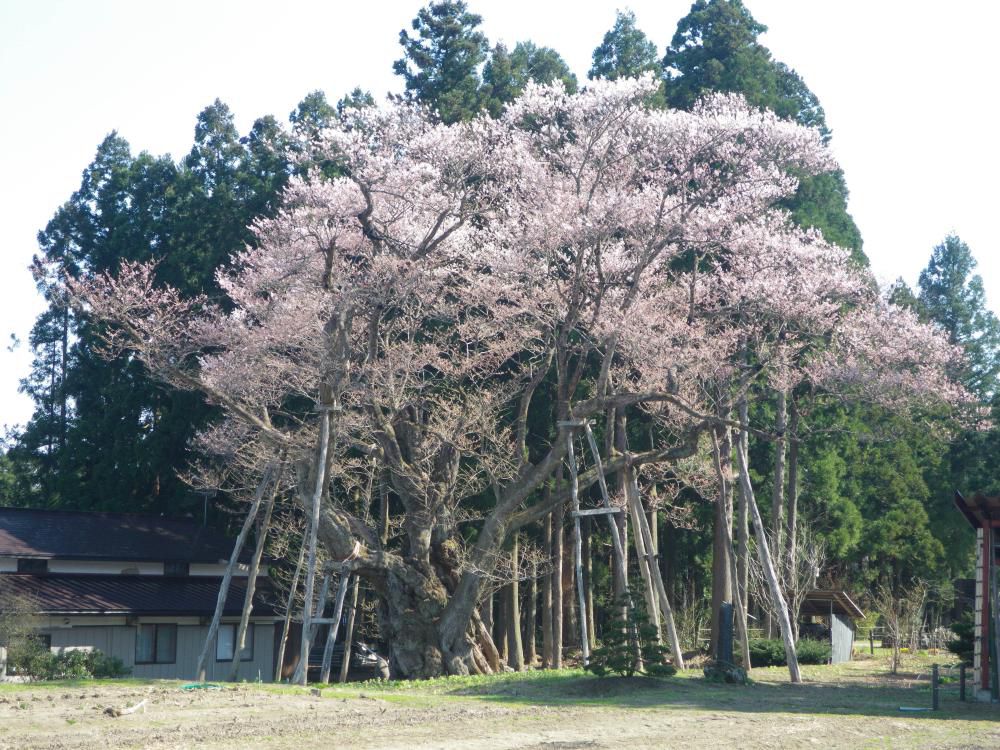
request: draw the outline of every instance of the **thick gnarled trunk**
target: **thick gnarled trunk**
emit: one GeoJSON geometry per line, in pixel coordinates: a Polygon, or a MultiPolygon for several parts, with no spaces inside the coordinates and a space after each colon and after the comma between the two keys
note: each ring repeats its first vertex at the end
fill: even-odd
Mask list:
{"type": "Polygon", "coordinates": [[[420,566],[403,563],[394,566],[378,581],[383,605],[382,629],[390,647],[389,657],[391,674],[396,678],[427,678],[446,675],[485,674],[495,672],[499,667],[499,656],[489,634],[476,613],[468,620],[463,630],[456,632],[454,624],[444,615],[453,598],[446,584],[434,570],[420,570],[420,566]]]}

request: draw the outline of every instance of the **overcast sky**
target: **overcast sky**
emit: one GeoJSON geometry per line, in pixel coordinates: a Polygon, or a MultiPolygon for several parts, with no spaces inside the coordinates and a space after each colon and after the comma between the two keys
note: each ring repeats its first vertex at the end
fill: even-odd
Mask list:
{"type": "MultiPolygon", "coordinates": [[[[402,89],[390,66],[400,54],[398,35],[425,2],[410,0],[364,2],[272,0],[139,2],[122,0],[0,0],[0,377],[0,426],[26,422],[32,403],[16,390],[30,366],[27,334],[42,305],[27,268],[36,247],[36,234],[78,185],[103,136],[116,129],[138,151],[182,157],[191,147],[196,114],[218,96],[234,110],[241,133],[260,115],[272,114],[284,120],[306,93],[321,88],[332,102],[358,84],[379,96],[402,89]],[[8,352],[11,333],[22,342],[8,352]]],[[[957,232],[973,249],[994,311],[1000,304],[1000,258],[997,254],[1000,153],[997,143],[996,29],[1000,26],[1000,4],[989,0],[744,0],[757,20],[770,27],[763,39],[776,58],[796,69],[822,102],[834,135],[832,149],[846,172],[851,208],[876,275],[885,283],[901,276],[912,285],[934,246],[949,232],[957,232]]],[[[642,29],[663,51],[692,0],[549,2],[542,0],[469,0],[470,9],[484,16],[483,30],[492,42],[530,41],[557,49],[581,79],[586,77],[592,51],[613,23],[617,7],[632,9],[642,29]]]]}

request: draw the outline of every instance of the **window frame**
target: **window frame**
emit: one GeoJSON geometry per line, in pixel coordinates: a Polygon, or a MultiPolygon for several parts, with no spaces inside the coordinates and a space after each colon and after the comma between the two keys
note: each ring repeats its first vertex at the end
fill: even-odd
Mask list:
{"type": "MultiPolygon", "coordinates": [[[[220,640],[219,639],[220,634],[224,628],[232,628],[232,651],[235,652],[236,646],[236,636],[238,632],[238,623],[220,623],[217,630],[216,637],[215,659],[217,663],[230,663],[234,660],[232,652],[228,657],[220,658],[219,651],[220,640]]],[[[245,639],[245,648],[241,651],[240,662],[251,662],[254,660],[255,638],[255,627],[254,623],[248,623],[245,639]],[[248,656],[243,656],[241,652],[247,652],[248,656]]]]}
{"type": "Polygon", "coordinates": [[[176,664],[177,656],[177,638],[178,626],[174,623],[140,623],[136,625],[135,656],[134,663],[137,665],[155,665],[176,664]],[[152,655],[152,661],[139,659],[139,639],[142,628],[153,628],[152,655]],[[161,628],[173,628],[173,652],[170,660],[160,658],[159,648],[160,638],[159,633],[161,628]]]}

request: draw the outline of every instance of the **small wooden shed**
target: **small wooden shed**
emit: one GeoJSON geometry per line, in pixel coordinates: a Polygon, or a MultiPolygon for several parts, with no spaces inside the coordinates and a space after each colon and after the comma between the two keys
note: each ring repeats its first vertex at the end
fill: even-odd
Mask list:
{"type": "Polygon", "coordinates": [[[800,617],[819,617],[828,621],[830,630],[831,654],[831,663],[835,664],[851,661],[855,635],[855,620],[864,619],[864,613],[845,591],[831,591],[813,590],[806,595],[800,610],[800,617]]]}
{"type": "Polygon", "coordinates": [[[974,621],[974,652],[973,671],[977,698],[984,700],[997,700],[1000,695],[1000,672],[997,668],[998,647],[1000,643],[1000,496],[985,496],[980,492],[967,499],[956,491],[954,501],[956,506],[976,532],[976,578],[974,621]]]}

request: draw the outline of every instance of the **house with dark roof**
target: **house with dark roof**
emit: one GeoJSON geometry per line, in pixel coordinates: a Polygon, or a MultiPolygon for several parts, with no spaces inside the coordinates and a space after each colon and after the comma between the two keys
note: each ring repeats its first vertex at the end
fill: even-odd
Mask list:
{"type": "MultiPolygon", "coordinates": [[[[28,603],[39,638],[53,650],[70,649],[98,650],[121,659],[136,677],[193,679],[220,591],[220,583],[232,551],[233,541],[193,521],[166,519],[132,514],[0,508],[0,613],[5,607],[4,599],[28,603]]],[[[270,589],[266,576],[258,579],[250,624],[240,662],[238,679],[270,681],[274,675],[276,616],[267,600],[270,589]]],[[[247,565],[238,565],[223,608],[223,616],[207,668],[207,679],[226,679],[230,673],[236,632],[246,593],[247,565]]],[[[4,655],[0,652],[0,677],[4,668],[4,655]]]]}

